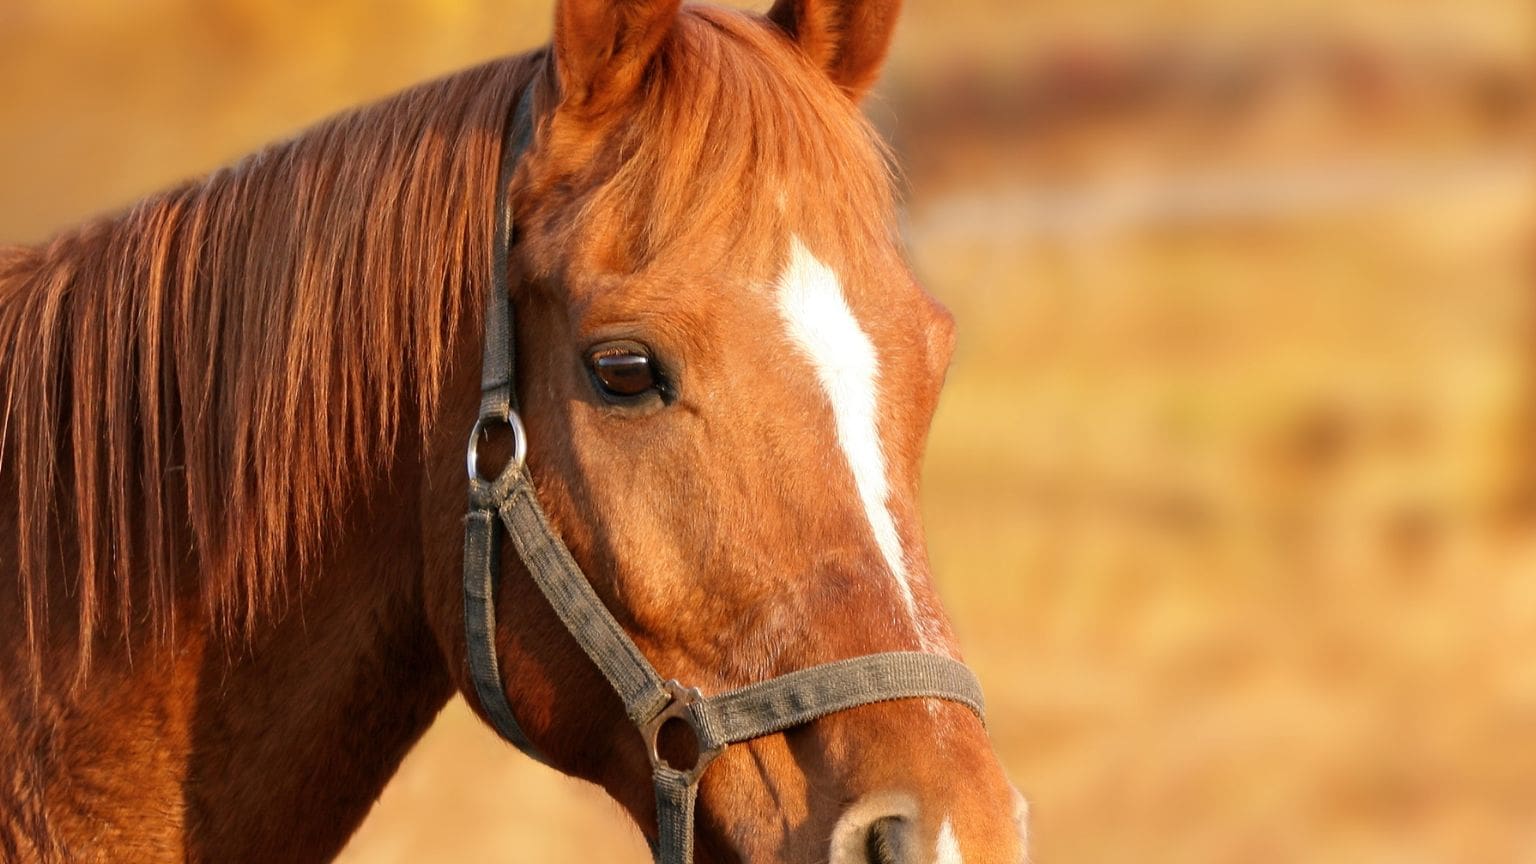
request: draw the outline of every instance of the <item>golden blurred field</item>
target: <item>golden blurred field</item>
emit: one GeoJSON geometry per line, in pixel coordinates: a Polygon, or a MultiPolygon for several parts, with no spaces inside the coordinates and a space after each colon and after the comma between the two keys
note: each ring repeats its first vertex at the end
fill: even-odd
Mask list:
{"type": "MultiPolygon", "coordinates": [[[[936,572],[972,664],[988,687],[993,735],[1006,766],[1033,804],[1037,862],[1495,862],[1536,860],[1536,442],[1536,11],[1529,1],[1094,0],[1070,5],[1017,0],[910,1],[886,83],[869,112],[898,146],[909,188],[908,228],[918,271],[960,320],[961,344],[929,448],[925,505],[936,572]]],[[[0,0],[0,239],[28,240],[238,155],[336,109],[546,38],[546,0],[347,2],[0,0]]],[[[343,858],[344,862],[645,860],[638,834],[599,793],[518,758],[455,702],[409,760],[343,858]]]]}

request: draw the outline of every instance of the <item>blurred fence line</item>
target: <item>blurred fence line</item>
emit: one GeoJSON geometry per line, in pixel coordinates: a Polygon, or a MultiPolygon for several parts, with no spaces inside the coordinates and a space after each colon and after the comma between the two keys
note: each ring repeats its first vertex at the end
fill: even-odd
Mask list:
{"type": "Polygon", "coordinates": [[[1270,171],[1180,171],[1062,185],[1003,184],[989,189],[958,189],[925,196],[909,218],[912,235],[927,240],[998,242],[1029,238],[1081,239],[1129,229],[1163,226],[1231,225],[1248,221],[1289,218],[1399,206],[1439,196],[1476,195],[1515,187],[1536,188],[1536,155],[1528,150],[1476,154],[1468,158],[1385,159],[1298,166],[1270,171]]]}

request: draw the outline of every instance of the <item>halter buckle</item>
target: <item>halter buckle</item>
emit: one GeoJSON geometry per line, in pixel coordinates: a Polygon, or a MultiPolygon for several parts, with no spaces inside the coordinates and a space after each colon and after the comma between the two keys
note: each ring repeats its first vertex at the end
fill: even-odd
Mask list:
{"type": "Polygon", "coordinates": [[[671,699],[655,717],[641,727],[653,771],[665,768],[680,772],[688,786],[696,783],[708,765],[724,751],[725,744],[706,749],[695,715],[690,709],[696,704],[704,701],[704,697],[698,689],[685,687],[676,680],[669,680],[662,684],[671,699]],[[684,769],[671,765],[659,752],[659,740],[663,727],[671,720],[681,721],[688,727],[694,739],[697,755],[692,768],[684,769]]]}
{"type": "Polygon", "coordinates": [[[486,483],[493,482],[495,478],[485,478],[479,473],[478,456],[478,449],[481,439],[492,423],[498,423],[506,426],[511,431],[513,452],[509,461],[501,470],[497,476],[505,475],[508,470],[520,470],[526,458],[527,452],[527,434],[518,412],[508,407],[482,412],[473,425],[469,438],[466,458],[468,475],[471,480],[486,483]]]}

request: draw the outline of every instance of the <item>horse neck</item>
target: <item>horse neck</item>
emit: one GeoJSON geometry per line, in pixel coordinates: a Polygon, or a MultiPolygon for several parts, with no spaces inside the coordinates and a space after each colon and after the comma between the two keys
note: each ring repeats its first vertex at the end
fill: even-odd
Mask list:
{"type": "MultiPolygon", "coordinates": [[[[73,689],[64,668],[46,682],[40,700],[32,700],[25,685],[0,669],[0,778],[0,851],[2,860],[47,859],[50,847],[62,860],[327,860],[337,852],[451,692],[441,654],[423,613],[415,456],[402,452],[393,472],[343,513],[300,590],[249,639],[222,640],[204,624],[195,596],[182,602],[175,636],[168,641],[101,641],[90,677],[73,689]]],[[[17,628],[4,628],[0,640],[10,670],[25,669],[17,628]]],[[[0,608],[11,622],[16,610],[0,608]]],[[[71,633],[55,640],[67,647],[71,633]]]]}
{"type": "Polygon", "coordinates": [[[188,836],[194,856],[212,860],[329,860],[358,825],[408,750],[449,697],[452,688],[423,610],[415,483],[397,480],[375,506],[358,506],[336,547],[326,552],[303,597],[248,649],[236,647],[231,657],[216,649],[205,652],[199,675],[200,699],[190,725],[187,796],[199,812],[188,836]]]}

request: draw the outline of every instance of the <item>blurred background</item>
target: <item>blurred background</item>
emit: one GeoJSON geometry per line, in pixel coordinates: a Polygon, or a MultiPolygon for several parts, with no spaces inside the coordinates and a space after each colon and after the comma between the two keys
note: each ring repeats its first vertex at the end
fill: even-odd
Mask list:
{"type": "MultiPolygon", "coordinates": [[[[894,143],[905,170],[908,230],[919,273],[960,320],[961,342],[927,455],[925,505],[936,574],[970,660],[988,688],[995,745],[1031,804],[1037,862],[1496,862],[1536,860],[1536,213],[1536,5],[1528,0],[909,0],[885,82],[867,110],[894,143]]],[[[344,107],[547,38],[551,1],[0,0],[0,240],[36,241],[73,222],[229,160],[344,107]]],[[[418,747],[341,860],[348,863],[646,860],[637,832],[600,793],[519,758],[455,702],[418,747]]]]}

